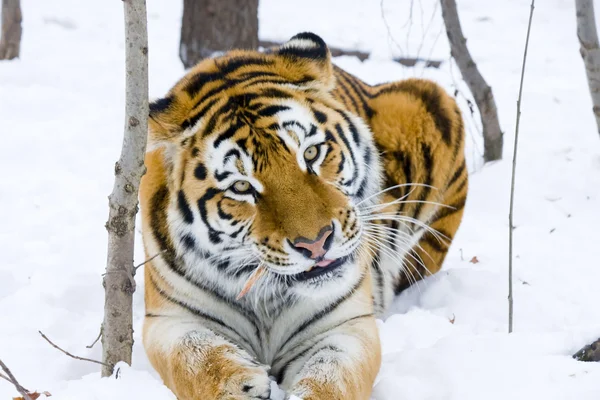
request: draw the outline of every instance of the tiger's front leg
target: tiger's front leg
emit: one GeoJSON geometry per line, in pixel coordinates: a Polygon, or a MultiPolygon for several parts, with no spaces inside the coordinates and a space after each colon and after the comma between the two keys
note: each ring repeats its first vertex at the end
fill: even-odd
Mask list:
{"type": "Polygon", "coordinates": [[[350,321],[331,332],[323,339],[317,338],[313,345],[303,350],[296,360],[291,361],[285,370],[281,386],[288,389],[289,394],[304,400],[368,400],[381,362],[381,351],[378,333],[374,317],[369,317],[350,321]]]}
{"type": "Polygon", "coordinates": [[[269,399],[271,393],[267,367],[256,362],[248,353],[221,336],[200,325],[195,320],[168,316],[150,316],[145,319],[144,332],[144,343],[149,359],[168,387],[172,390],[179,400],[248,400],[269,399]]]}

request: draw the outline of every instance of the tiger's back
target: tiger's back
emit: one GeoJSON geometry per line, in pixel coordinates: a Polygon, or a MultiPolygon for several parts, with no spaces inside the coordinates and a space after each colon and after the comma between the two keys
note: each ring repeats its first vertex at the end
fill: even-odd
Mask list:
{"type": "Polygon", "coordinates": [[[334,67],[337,84],[332,94],[348,109],[363,118],[372,131],[376,145],[380,153],[385,174],[384,193],[381,204],[391,203],[400,199],[405,200],[385,207],[375,209],[381,218],[376,221],[381,227],[372,227],[374,240],[390,250],[374,250],[372,265],[376,308],[382,313],[390,303],[393,297],[417,281],[440,270],[453,238],[461,222],[467,195],[468,179],[464,153],[464,127],[461,112],[454,99],[442,88],[432,81],[423,79],[411,79],[371,86],[338,67],[334,67]],[[403,265],[403,269],[383,268],[384,264],[403,265]],[[398,251],[400,255],[394,257],[391,251],[398,251]]]}

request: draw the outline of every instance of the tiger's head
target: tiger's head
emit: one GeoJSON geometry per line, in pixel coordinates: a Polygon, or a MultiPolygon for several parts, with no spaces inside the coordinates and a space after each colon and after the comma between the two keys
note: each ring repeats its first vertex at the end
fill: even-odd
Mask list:
{"type": "Polygon", "coordinates": [[[361,207],[371,204],[380,187],[380,165],[370,131],[361,119],[347,111],[329,94],[336,82],[328,48],[321,38],[311,33],[300,33],[280,47],[262,53],[253,51],[233,51],[219,57],[204,60],[192,69],[162,98],[152,103],[150,108],[149,133],[150,146],[163,146],[172,201],[168,221],[179,253],[196,253],[214,262],[216,269],[233,276],[246,276],[261,263],[292,287],[307,289],[341,279],[349,270],[358,269],[356,260],[363,230],[359,215],[361,207]]]}

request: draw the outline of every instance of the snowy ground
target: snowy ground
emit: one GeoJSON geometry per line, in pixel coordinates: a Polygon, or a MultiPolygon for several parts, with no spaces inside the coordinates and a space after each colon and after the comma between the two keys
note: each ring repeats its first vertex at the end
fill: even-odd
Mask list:
{"type": "MultiPolygon", "coordinates": [[[[261,38],[283,41],[299,31],[313,30],[332,45],[372,51],[372,58],[363,63],[348,57],[334,61],[371,83],[414,76],[431,77],[458,93],[470,133],[468,153],[472,178],[465,218],[442,272],[399,297],[392,314],[381,326],[384,362],[372,396],[377,400],[476,399],[600,399],[600,364],[575,363],[569,355],[600,334],[600,253],[595,228],[600,225],[600,141],[595,128],[575,31],[575,14],[572,0],[548,0],[538,3],[535,13],[523,100],[515,220],[515,333],[507,335],[507,217],[510,162],[519,74],[529,8],[528,0],[461,0],[459,11],[471,51],[495,93],[506,142],[505,161],[482,167],[477,124],[463,98],[468,95],[457,69],[448,62],[448,46],[435,0],[385,1],[383,5],[390,35],[382,18],[379,0],[291,1],[261,0],[261,38]],[[446,60],[441,69],[404,68],[389,60],[392,55],[417,56],[446,60]]],[[[85,349],[97,335],[102,317],[103,295],[100,278],[105,265],[107,199],[112,187],[112,165],[119,155],[123,122],[124,52],[121,2],[62,0],[23,0],[24,32],[21,60],[0,63],[0,169],[4,171],[0,183],[0,358],[10,366],[25,388],[50,391],[55,399],[174,399],[149,366],[139,339],[143,309],[143,280],[138,280],[133,368],[122,367],[120,379],[100,379],[96,365],[67,358],[38,337],[38,329],[75,354],[100,359],[100,347],[85,349]]],[[[177,57],[181,1],[149,0],[151,97],[161,96],[184,71],[177,57]]],[[[0,398],[5,399],[17,394],[9,384],[0,380],[0,398]]],[[[144,260],[138,244],[136,260],[144,260]]]]}

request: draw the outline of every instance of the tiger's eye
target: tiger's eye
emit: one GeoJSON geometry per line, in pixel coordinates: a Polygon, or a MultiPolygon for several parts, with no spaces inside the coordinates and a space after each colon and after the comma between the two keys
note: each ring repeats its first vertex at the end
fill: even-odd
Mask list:
{"type": "Polygon", "coordinates": [[[251,184],[247,181],[239,180],[233,184],[233,188],[235,192],[242,193],[248,192],[251,188],[251,184]]]}
{"type": "Polygon", "coordinates": [[[317,158],[319,154],[319,150],[317,146],[314,145],[307,148],[304,153],[304,158],[308,161],[313,161],[317,158]]]}

